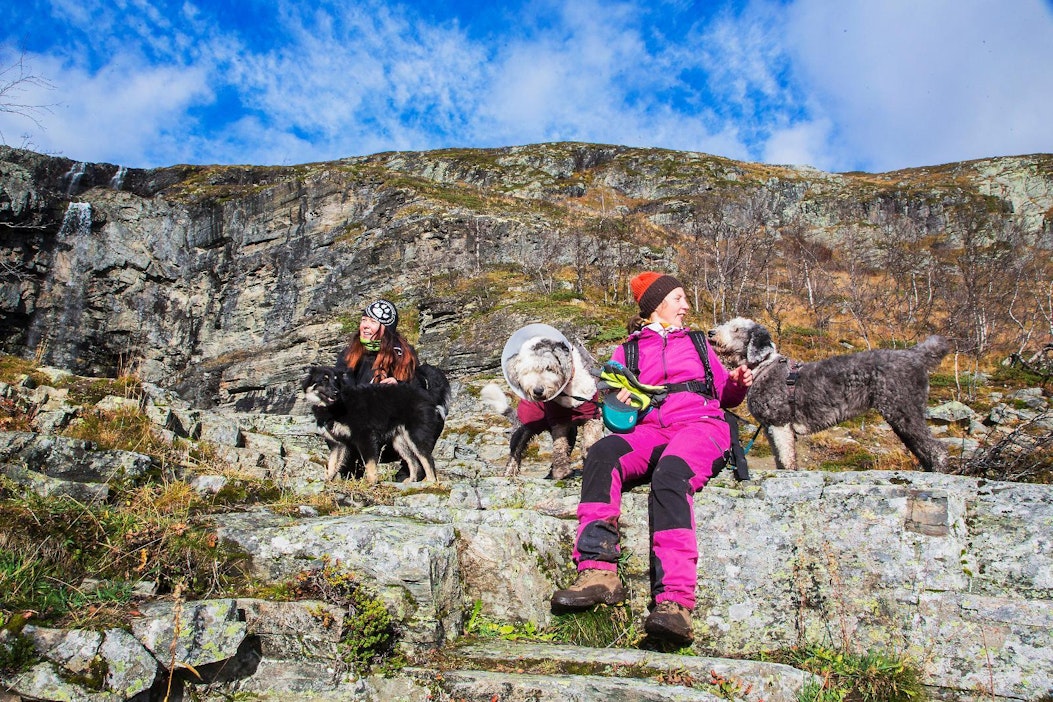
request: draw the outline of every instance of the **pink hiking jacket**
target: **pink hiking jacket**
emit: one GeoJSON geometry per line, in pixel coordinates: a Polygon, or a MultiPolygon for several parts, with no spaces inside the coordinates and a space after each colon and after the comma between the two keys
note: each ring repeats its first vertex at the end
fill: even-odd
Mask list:
{"type": "MultiPolygon", "coordinates": [[[[639,382],[650,385],[662,385],[705,379],[705,369],[694,344],[684,329],[671,330],[664,336],[653,329],[646,327],[630,336],[639,341],[639,382]]],[[[667,426],[704,418],[723,418],[723,409],[738,406],[746,396],[748,388],[737,383],[729,382],[729,374],[707,341],[706,346],[713,375],[713,384],[716,398],[707,398],[700,394],[686,391],[670,393],[662,405],[647,412],[640,422],[667,426]]],[[[624,363],[624,346],[618,346],[612,354],[612,359],[624,363]]]]}

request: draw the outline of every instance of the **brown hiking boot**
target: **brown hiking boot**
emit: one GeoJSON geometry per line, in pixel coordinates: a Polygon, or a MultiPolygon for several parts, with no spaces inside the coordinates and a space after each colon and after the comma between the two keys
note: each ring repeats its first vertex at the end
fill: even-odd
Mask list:
{"type": "Polygon", "coordinates": [[[693,640],[693,632],[691,618],[691,612],[685,607],[673,601],[667,600],[658,604],[645,621],[645,631],[650,635],[676,644],[687,645],[693,640]]]}
{"type": "Polygon", "coordinates": [[[552,595],[551,604],[554,609],[567,610],[579,610],[586,609],[601,603],[611,605],[620,603],[626,599],[626,592],[619,579],[616,571],[612,571],[597,569],[586,569],[580,572],[574,584],[564,590],[558,590],[552,595]]]}

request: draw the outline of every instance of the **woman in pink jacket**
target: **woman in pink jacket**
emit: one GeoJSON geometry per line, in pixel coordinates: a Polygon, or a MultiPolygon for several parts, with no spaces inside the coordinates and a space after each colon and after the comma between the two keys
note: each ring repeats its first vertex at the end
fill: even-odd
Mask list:
{"type": "MultiPolygon", "coordinates": [[[[574,557],[579,576],[571,587],[554,592],[551,601],[554,611],[583,610],[600,603],[615,604],[627,597],[616,571],[620,550],[619,522],[622,491],[650,481],[649,509],[652,610],[645,623],[645,631],[652,636],[683,645],[693,640],[691,616],[695,603],[698,551],[695,529],[693,495],[714,475],[714,465],[721,465],[731,444],[729,425],[724,420],[724,409],[743,402],[753,375],[744,365],[728,373],[708,344],[704,344],[713,376],[712,397],[697,391],[698,383],[692,383],[692,390],[671,391],[662,404],[647,411],[630,432],[608,435],[592,446],[584,461],[574,557]]],[[[638,380],[645,385],[677,385],[706,379],[706,369],[683,321],[690,308],[682,284],[673,276],[647,271],[629,282],[640,313],[629,324],[630,339],[638,341],[638,380]]],[[[624,363],[624,345],[614,351],[612,359],[624,363]]],[[[628,392],[623,390],[620,399],[628,400],[628,392]]]]}

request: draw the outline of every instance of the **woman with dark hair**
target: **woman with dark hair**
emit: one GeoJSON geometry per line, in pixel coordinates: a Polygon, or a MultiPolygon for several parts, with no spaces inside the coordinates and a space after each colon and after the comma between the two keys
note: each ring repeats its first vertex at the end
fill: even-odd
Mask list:
{"type": "MultiPolygon", "coordinates": [[[[629,284],[639,307],[639,315],[629,322],[629,342],[634,345],[638,368],[632,369],[642,384],[665,387],[669,393],[659,405],[650,407],[625,433],[612,433],[592,445],[584,460],[574,556],[578,571],[577,582],[552,594],[552,608],[565,611],[586,609],[600,603],[617,604],[628,596],[619,579],[621,494],[640,483],[650,483],[649,514],[651,545],[651,610],[644,629],[651,636],[683,645],[693,640],[691,614],[695,604],[698,551],[695,529],[694,496],[723,464],[731,446],[731,431],[723,410],[744,400],[753,375],[745,365],[728,372],[704,339],[696,343],[683,320],[690,308],[682,285],[674,276],[648,271],[633,278],[629,284]]],[[[626,344],[615,349],[611,360],[627,364],[626,344]]],[[[630,399],[628,390],[621,390],[617,398],[623,403],[630,399]]]]}
{"type": "Polygon", "coordinates": [[[382,298],[367,305],[360,320],[358,334],[339,355],[335,364],[338,372],[347,372],[356,384],[408,382],[415,377],[419,362],[415,349],[397,330],[399,315],[393,303],[382,298]]]}

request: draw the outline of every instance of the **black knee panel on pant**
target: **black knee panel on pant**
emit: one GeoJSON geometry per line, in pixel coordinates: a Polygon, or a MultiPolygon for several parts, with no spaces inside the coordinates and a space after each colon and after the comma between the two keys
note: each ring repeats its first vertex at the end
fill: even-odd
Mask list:
{"type": "Polygon", "coordinates": [[[694,493],[690,483],[694,473],[684,459],[675,456],[662,457],[654,472],[649,499],[652,532],[674,529],[691,529],[691,512],[689,503],[694,493]]]}
{"type": "Polygon", "coordinates": [[[611,488],[611,470],[620,470],[619,461],[621,457],[631,452],[632,448],[626,440],[616,435],[608,435],[595,443],[589,450],[584,462],[582,477],[581,502],[609,503],[611,488]]]}
{"type": "Polygon", "coordinates": [[[587,524],[578,538],[576,546],[582,561],[599,561],[616,563],[619,555],[620,532],[615,522],[599,520],[587,524]]]}

